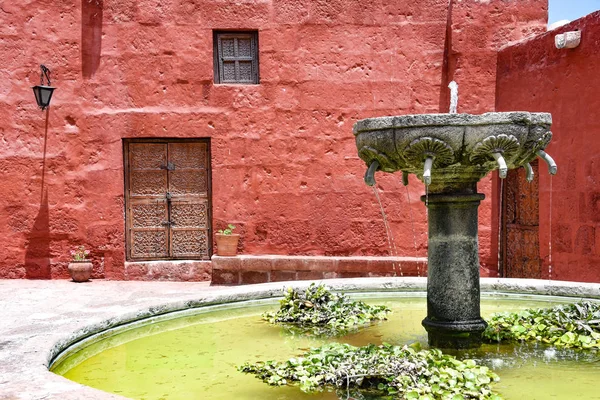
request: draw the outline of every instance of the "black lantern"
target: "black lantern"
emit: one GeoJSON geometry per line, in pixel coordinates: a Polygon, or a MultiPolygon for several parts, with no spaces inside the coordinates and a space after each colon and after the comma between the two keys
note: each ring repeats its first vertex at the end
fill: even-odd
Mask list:
{"type": "Polygon", "coordinates": [[[44,65],[40,65],[41,72],[40,75],[40,85],[37,85],[32,88],[34,92],[38,106],[43,110],[49,106],[52,95],[55,88],[50,86],[51,85],[50,76],[50,70],[44,65]],[[47,81],[47,85],[44,85],[44,75],[47,81]]]}

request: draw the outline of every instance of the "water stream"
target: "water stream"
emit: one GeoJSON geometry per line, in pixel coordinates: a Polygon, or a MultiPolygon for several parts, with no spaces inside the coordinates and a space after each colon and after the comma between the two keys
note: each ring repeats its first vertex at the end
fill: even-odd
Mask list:
{"type": "Polygon", "coordinates": [[[498,220],[498,238],[497,245],[498,243],[497,258],[498,262],[497,263],[497,277],[500,278],[501,276],[502,264],[503,260],[501,254],[502,250],[503,220],[503,204],[504,200],[503,195],[505,180],[500,178],[499,193],[499,204],[498,209],[499,207],[498,220]]]}
{"type": "Polygon", "coordinates": [[[552,183],[553,175],[550,174],[549,195],[550,193],[549,200],[549,241],[548,245],[549,251],[548,259],[549,269],[549,282],[553,281],[552,280],[552,200],[553,194],[552,183]]]}
{"type": "MultiPolygon", "coordinates": [[[[386,233],[388,244],[390,250],[390,254],[393,258],[397,256],[397,252],[394,239],[393,234],[389,225],[385,211],[383,207],[381,199],[378,191],[375,185],[372,188],[376,198],[380,207],[386,233]]],[[[394,261],[392,261],[393,272],[393,276],[397,276],[397,263],[394,261]]],[[[400,276],[403,276],[402,266],[400,263],[399,270],[400,276]]]]}
{"type": "MultiPolygon", "coordinates": [[[[407,185],[405,187],[406,192],[410,219],[413,239],[414,253],[414,257],[418,257],[418,249],[417,245],[416,232],[414,218],[412,208],[412,203],[410,197],[410,192],[407,185]]],[[[417,263],[417,276],[419,277],[421,276],[420,263],[417,263]]]]}
{"type": "Polygon", "coordinates": [[[457,112],[458,98],[458,85],[455,81],[451,81],[448,86],[450,89],[451,94],[450,95],[450,100],[449,113],[452,114],[456,114],[457,112]]]}

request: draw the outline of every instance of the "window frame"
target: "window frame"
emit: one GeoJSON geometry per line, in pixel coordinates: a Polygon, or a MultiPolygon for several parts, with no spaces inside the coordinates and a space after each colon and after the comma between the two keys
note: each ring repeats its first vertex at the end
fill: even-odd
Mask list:
{"type": "MultiPolygon", "coordinates": [[[[259,31],[238,31],[216,30],[213,33],[213,53],[214,75],[214,84],[257,85],[260,83],[259,70],[258,32],[259,31]],[[238,39],[240,38],[250,39],[251,43],[251,47],[252,57],[245,57],[236,55],[225,60],[222,54],[222,50],[221,39],[238,39]],[[223,75],[223,61],[235,61],[236,75],[239,75],[239,61],[251,61],[252,75],[252,80],[246,81],[237,80],[233,81],[225,81],[223,75]]],[[[237,50],[237,42],[233,47],[237,50]]]]}

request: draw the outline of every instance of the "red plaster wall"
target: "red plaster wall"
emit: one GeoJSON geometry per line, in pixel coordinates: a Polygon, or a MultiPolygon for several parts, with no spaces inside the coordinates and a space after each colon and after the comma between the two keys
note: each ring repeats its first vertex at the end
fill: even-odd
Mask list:
{"type": "MultiPolygon", "coordinates": [[[[375,116],[435,112],[446,107],[447,80],[455,78],[461,86],[460,112],[493,111],[493,87],[496,49],[506,40],[520,38],[545,25],[546,3],[540,0],[507,1],[471,2],[455,1],[449,10],[447,0],[404,1],[292,0],[233,1],[203,0],[67,0],[58,2],[30,0],[3,4],[4,23],[0,25],[2,67],[0,94],[2,195],[0,199],[0,236],[4,245],[0,257],[0,278],[65,278],[69,248],[78,243],[92,248],[96,277],[124,279],[124,233],[122,137],[210,137],[212,142],[213,216],[215,229],[230,221],[240,227],[244,254],[339,255],[385,255],[390,253],[379,207],[372,192],[362,181],[365,167],[356,154],[351,128],[356,119],[375,116]],[[260,86],[213,85],[212,32],[214,28],[259,30],[260,86]],[[56,91],[48,114],[36,109],[30,87],[38,82],[38,63],[50,67],[56,91]]],[[[396,256],[426,255],[425,209],[418,199],[424,189],[415,179],[406,190],[396,176],[377,175],[378,187],[393,232],[396,256]]],[[[490,200],[482,206],[482,264],[494,264],[489,232],[490,200]]],[[[489,184],[486,180],[481,189],[489,195],[489,184]]]]}
{"type": "MultiPolygon", "coordinates": [[[[510,42],[540,33],[545,31],[547,16],[547,0],[517,1],[459,1],[451,1],[451,9],[446,49],[446,63],[443,78],[443,88],[454,79],[459,85],[459,95],[458,112],[476,114],[494,111],[495,107],[496,66],[498,49],[510,42]]],[[[497,203],[492,195],[492,185],[494,173],[481,180],[478,185],[478,191],[486,195],[479,208],[479,236],[481,272],[482,276],[498,276],[498,247],[497,243],[498,233],[497,203]]],[[[440,93],[440,112],[447,112],[449,101],[449,91],[445,90],[440,93]]]]}
{"type": "Polygon", "coordinates": [[[600,69],[600,11],[536,38],[504,49],[499,54],[498,69],[497,110],[525,110],[551,112],[553,117],[553,140],[546,150],[558,164],[558,173],[552,180],[540,163],[540,249],[544,274],[548,278],[551,253],[552,279],[600,282],[600,139],[600,124],[598,118],[600,114],[600,81],[598,73],[600,69]],[[582,33],[581,45],[574,49],[556,49],[554,45],[555,34],[579,29],[582,33]]]}

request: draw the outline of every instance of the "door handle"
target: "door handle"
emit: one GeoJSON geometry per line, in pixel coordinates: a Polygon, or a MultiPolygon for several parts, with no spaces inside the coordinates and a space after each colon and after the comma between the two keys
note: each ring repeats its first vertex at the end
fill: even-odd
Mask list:
{"type": "Polygon", "coordinates": [[[165,165],[166,164],[161,164],[160,167],[160,169],[164,169],[169,171],[174,170],[175,170],[175,165],[173,163],[169,162],[165,165]]]}

